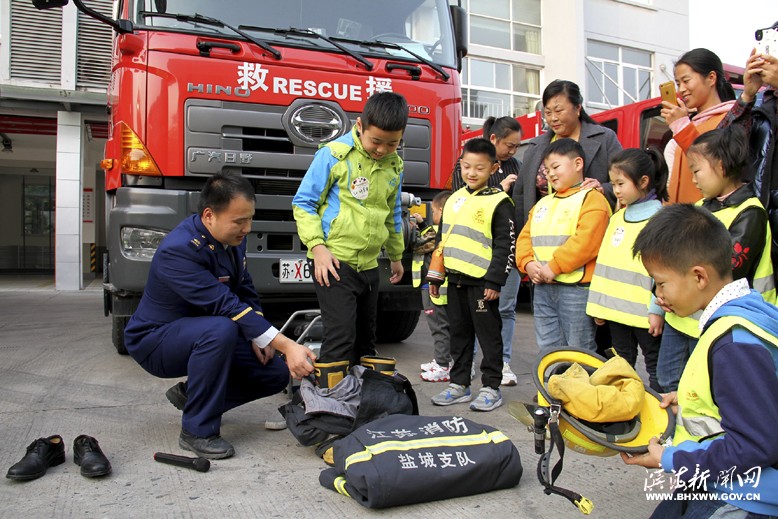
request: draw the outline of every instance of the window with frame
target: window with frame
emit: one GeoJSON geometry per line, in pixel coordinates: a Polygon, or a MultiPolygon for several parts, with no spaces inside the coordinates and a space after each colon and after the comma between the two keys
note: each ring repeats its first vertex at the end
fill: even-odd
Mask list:
{"type": "Polygon", "coordinates": [[[508,115],[515,117],[536,111],[540,98],[540,75],[539,70],[528,68],[518,64],[488,61],[474,58],[465,58],[462,71],[463,116],[478,119],[485,119],[490,116],[499,117],[508,115]]]}
{"type": "Polygon", "coordinates": [[[469,25],[470,43],[492,47],[535,54],[541,54],[541,0],[463,0],[462,5],[469,14],[469,25]]]}
{"type": "Polygon", "coordinates": [[[609,108],[651,98],[653,78],[653,54],[648,51],[601,42],[593,40],[587,40],[587,49],[586,65],[587,75],[587,103],[598,107],[609,108]]]}

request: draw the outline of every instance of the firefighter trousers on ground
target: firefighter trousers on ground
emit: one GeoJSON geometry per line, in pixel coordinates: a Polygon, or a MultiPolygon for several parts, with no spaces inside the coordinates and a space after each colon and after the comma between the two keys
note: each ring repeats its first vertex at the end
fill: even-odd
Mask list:
{"type": "Polygon", "coordinates": [[[489,491],[514,487],[519,483],[523,471],[518,450],[503,433],[493,428],[456,416],[429,417],[402,415],[390,415],[369,423],[334,443],[334,467],[321,472],[319,480],[322,485],[352,498],[367,508],[382,508],[472,495],[489,491]]]}
{"type": "Polygon", "coordinates": [[[316,388],[310,380],[303,378],[299,391],[293,395],[292,401],[279,408],[280,413],[284,416],[289,430],[303,446],[316,445],[330,439],[332,435],[345,436],[360,426],[388,414],[418,414],[418,405],[415,394],[408,379],[399,374],[388,376],[377,371],[358,366],[354,366],[347,377],[331,389],[316,388]]]}

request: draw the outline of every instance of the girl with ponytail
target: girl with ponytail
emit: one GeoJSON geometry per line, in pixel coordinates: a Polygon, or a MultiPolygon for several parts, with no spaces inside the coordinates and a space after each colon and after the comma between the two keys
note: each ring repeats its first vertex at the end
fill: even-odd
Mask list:
{"type": "Polygon", "coordinates": [[[617,203],[617,210],[611,218],[600,248],[587,302],[587,313],[600,326],[608,324],[610,330],[612,345],[618,353],[634,366],[637,359],[638,345],[642,349],[651,388],[661,392],[656,371],[664,320],[664,311],[653,302],[650,279],[639,258],[633,258],[632,246],[640,231],[668,198],[667,183],[668,168],[660,152],[655,149],[644,150],[632,148],[620,151],[611,157],[609,165],[609,177],[617,203]]]}

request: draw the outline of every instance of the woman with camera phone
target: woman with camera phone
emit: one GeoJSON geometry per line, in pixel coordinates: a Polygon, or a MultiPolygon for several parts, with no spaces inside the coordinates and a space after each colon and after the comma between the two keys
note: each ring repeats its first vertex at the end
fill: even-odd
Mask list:
{"type": "Polygon", "coordinates": [[[733,105],[735,97],[733,88],[725,78],[722,63],[718,56],[708,49],[698,48],[684,53],[676,63],[674,69],[678,98],[676,104],[663,100],[661,114],[665,119],[673,133],[673,138],[664,150],[665,158],[670,169],[669,188],[670,203],[695,203],[700,197],[699,191],[694,184],[685,153],[698,136],[717,127],[719,123],[733,105]]]}

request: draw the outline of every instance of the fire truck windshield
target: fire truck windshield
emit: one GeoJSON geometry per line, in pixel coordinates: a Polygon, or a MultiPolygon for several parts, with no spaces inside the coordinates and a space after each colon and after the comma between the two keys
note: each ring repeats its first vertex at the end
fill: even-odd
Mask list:
{"type": "Polygon", "coordinates": [[[150,0],[137,0],[134,12],[136,26],[234,38],[238,36],[229,26],[250,30],[263,42],[269,45],[303,47],[368,56],[392,55],[396,58],[426,60],[445,67],[456,67],[456,60],[448,0],[395,0],[391,2],[372,2],[364,0],[286,0],[282,5],[276,0],[232,0],[228,2],[218,2],[211,0],[169,0],[163,3],[150,0]],[[197,22],[198,15],[204,18],[211,17],[223,22],[225,26],[197,22]],[[399,47],[375,45],[375,41],[396,43],[399,47]],[[157,11],[156,5],[167,4],[164,12],[157,11]],[[369,48],[364,46],[364,42],[372,42],[369,48]],[[311,33],[325,37],[311,37],[311,33]]]}

